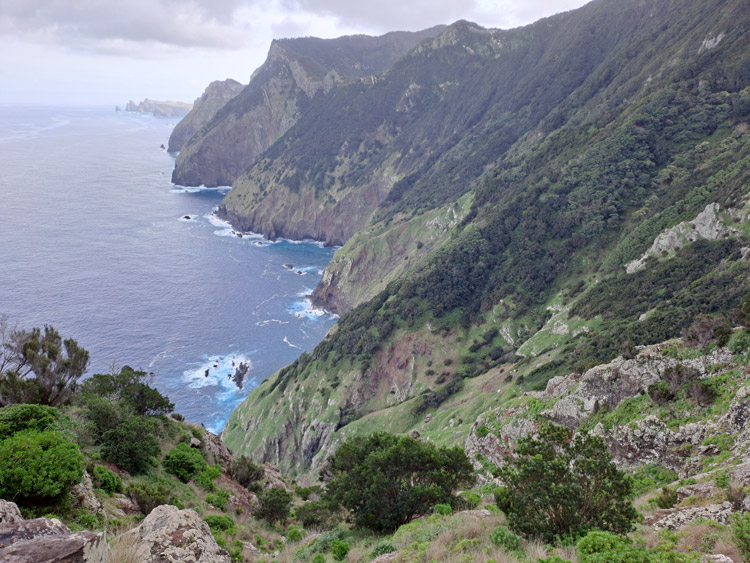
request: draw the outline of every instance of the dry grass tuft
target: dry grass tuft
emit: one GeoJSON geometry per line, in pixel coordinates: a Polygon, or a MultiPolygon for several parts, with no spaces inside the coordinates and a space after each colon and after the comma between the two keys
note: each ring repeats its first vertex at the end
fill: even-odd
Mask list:
{"type": "Polygon", "coordinates": [[[122,534],[114,538],[110,551],[110,563],[141,563],[139,558],[136,555],[136,534],[129,534],[122,534]]]}

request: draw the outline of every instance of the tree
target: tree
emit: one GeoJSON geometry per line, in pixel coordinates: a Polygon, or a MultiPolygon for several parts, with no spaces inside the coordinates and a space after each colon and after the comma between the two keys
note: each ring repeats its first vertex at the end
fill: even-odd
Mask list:
{"type": "Polygon", "coordinates": [[[166,454],[162,464],[166,471],[176,476],[183,482],[187,482],[208,465],[199,450],[191,447],[185,443],[180,443],[166,454]]]}
{"type": "Polygon", "coordinates": [[[124,366],[119,373],[105,374],[96,374],[85,381],[81,387],[81,394],[88,396],[106,397],[112,401],[127,404],[136,415],[150,415],[167,414],[174,410],[174,406],[167,397],[163,395],[157,390],[149,385],[152,374],[148,374],[143,371],[138,371],[129,366],[124,366]]]}
{"type": "Polygon", "coordinates": [[[78,381],[86,370],[90,354],[72,339],[63,340],[58,332],[51,326],[45,324],[44,331],[38,328],[27,331],[11,328],[4,317],[0,321],[0,407],[17,403],[35,403],[54,406],[70,403],[76,391],[78,381]]]}
{"type": "Polygon", "coordinates": [[[429,513],[435,504],[457,501],[452,492],[459,487],[472,484],[474,480],[473,469],[464,451],[459,448],[439,448],[432,444],[424,444],[408,436],[395,436],[381,431],[370,436],[353,438],[341,445],[334,455],[329,458],[321,477],[332,476],[326,487],[325,497],[351,511],[351,517],[357,526],[380,531],[390,531],[420,515],[429,513]]]}
{"type": "Polygon", "coordinates": [[[293,495],[289,492],[283,489],[277,488],[269,488],[262,491],[258,494],[259,505],[255,513],[256,516],[272,524],[276,522],[283,522],[288,518],[293,499],[293,495]]]}
{"type": "Polygon", "coordinates": [[[540,430],[539,438],[527,437],[519,440],[515,454],[501,470],[500,477],[506,486],[496,489],[495,495],[498,506],[507,515],[510,527],[518,533],[550,542],[559,536],[584,534],[588,529],[597,528],[615,533],[626,533],[631,529],[637,513],[631,502],[631,482],[613,463],[601,438],[581,431],[573,437],[569,429],[549,423],[540,430]]]}

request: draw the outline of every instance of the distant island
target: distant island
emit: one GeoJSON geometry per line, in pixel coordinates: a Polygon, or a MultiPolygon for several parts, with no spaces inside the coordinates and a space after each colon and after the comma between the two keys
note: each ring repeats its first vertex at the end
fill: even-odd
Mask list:
{"type": "Polygon", "coordinates": [[[125,111],[129,112],[150,113],[157,117],[180,117],[185,115],[193,108],[192,104],[183,102],[163,101],[159,101],[146,98],[146,99],[138,104],[131,100],[125,107],[125,111]]]}

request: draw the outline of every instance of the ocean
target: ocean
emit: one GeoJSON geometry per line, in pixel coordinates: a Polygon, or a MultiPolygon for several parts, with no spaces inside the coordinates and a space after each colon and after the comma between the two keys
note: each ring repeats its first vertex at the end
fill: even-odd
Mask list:
{"type": "Polygon", "coordinates": [[[111,108],[0,107],[0,314],[22,329],[51,324],[66,338],[73,338],[91,353],[88,374],[109,372],[126,365],[153,373],[153,384],[175,403],[177,412],[215,432],[220,431],[232,410],[264,379],[305,352],[315,348],[337,317],[312,308],[307,298],[335,251],[313,242],[268,241],[258,236],[238,236],[212,213],[228,189],[182,188],[169,182],[175,158],[163,149],[178,118],[158,118],[148,115],[116,112],[111,108]],[[248,369],[241,389],[231,378],[242,363],[248,369]]]}

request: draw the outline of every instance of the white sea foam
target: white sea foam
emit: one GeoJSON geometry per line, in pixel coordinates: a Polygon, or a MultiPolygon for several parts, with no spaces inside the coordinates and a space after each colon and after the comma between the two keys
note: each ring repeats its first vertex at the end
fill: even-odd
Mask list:
{"type": "Polygon", "coordinates": [[[189,193],[197,193],[205,191],[224,193],[226,193],[231,190],[231,186],[208,187],[202,186],[197,187],[189,186],[182,186],[174,184],[172,190],[171,188],[170,193],[180,194],[189,193]]]}
{"type": "Polygon", "coordinates": [[[242,362],[248,366],[243,387],[248,388],[247,384],[252,377],[253,364],[249,356],[256,352],[244,354],[234,354],[222,356],[218,355],[205,356],[201,364],[194,364],[193,368],[183,371],[182,378],[189,388],[196,389],[207,387],[216,387],[222,390],[218,395],[222,402],[230,399],[241,392],[232,377],[242,362]]]}
{"type": "Polygon", "coordinates": [[[292,348],[301,349],[300,347],[291,343],[288,339],[289,338],[285,336],[282,341],[292,348]]]}
{"type": "Polygon", "coordinates": [[[277,323],[282,325],[289,324],[289,321],[284,321],[276,319],[269,319],[267,320],[259,321],[254,324],[257,326],[266,326],[272,323],[277,323]]]}
{"type": "Polygon", "coordinates": [[[310,298],[311,289],[307,288],[296,295],[302,299],[294,302],[288,309],[289,312],[297,318],[303,319],[316,320],[325,317],[325,318],[338,319],[338,315],[335,315],[324,309],[320,308],[314,306],[310,298]]]}

